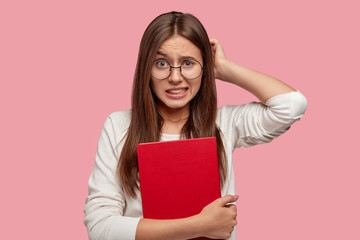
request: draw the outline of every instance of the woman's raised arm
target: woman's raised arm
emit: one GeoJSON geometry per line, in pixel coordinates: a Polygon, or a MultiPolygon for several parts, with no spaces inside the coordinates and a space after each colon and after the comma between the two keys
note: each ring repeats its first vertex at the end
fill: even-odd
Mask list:
{"type": "Polygon", "coordinates": [[[277,79],[267,75],[250,69],[239,65],[227,59],[225,55],[222,47],[219,42],[215,39],[211,39],[210,42],[214,56],[215,64],[215,75],[217,79],[231,83],[232,83],[248,91],[257,97],[264,104],[271,98],[278,95],[291,92],[296,90],[283,82],[277,79]]]}

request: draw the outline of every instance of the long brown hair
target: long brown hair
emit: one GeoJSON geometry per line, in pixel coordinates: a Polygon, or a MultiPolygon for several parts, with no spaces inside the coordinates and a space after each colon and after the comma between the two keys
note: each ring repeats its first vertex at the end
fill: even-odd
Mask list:
{"type": "Polygon", "coordinates": [[[159,141],[160,137],[163,120],[158,111],[156,98],[152,91],[150,86],[151,68],[153,60],[159,48],[165,40],[176,34],[186,38],[199,48],[202,54],[204,64],[204,68],[202,82],[199,90],[196,96],[190,101],[190,111],[189,116],[181,131],[181,136],[185,138],[216,137],[217,143],[219,172],[221,185],[222,187],[225,181],[227,168],[225,152],[220,131],[216,125],[217,101],[213,58],[210,44],[208,36],[203,26],[197,18],[190,14],[185,14],[178,12],[169,12],[159,16],[152,21],[144,32],[140,45],[132,92],[132,101],[131,122],[126,135],[126,139],[122,149],[117,169],[118,174],[124,190],[128,195],[134,198],[136,197],[136,190],[140,190],[138,173],[137,146],[139,143],[159,141]]]}

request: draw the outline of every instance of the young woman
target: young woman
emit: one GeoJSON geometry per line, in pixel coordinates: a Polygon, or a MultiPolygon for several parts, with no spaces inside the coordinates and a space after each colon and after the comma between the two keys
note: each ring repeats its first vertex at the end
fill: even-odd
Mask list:
{"type": "Polygon", "coordinates": [[[94,168],[89,180],[89,194],[86,201],[84,222],[88,230],[89,238],[93,240],[144,239],[187,239],[201,236],[220,239],[236,239],[236,208],[234,204],[227,205],[237,200],[232,162],[232,153],[234,149],[242,146],[247,147],[257,144],[266,143],[288,130],[290,126],[304,114],[307,104],[305,97],[293,88],[274,78],[238,65],[227,59],[221,46],[217,40],[208,38],[206,31],[194,15],[171,12],[159,16],[150,23],[142,38],[134,80],[132,96],[132,110],[112,113],[105,122],[100,138],[94,168]],[[163,220],[143,219],[142,214],[141,195],[139,183],[136,148],[139,143],[157,141],[165,141],[186,138],[211,137],[216,136],[217,142],[222,197],[209,204],[197,215],[181,219],[163,220]],[[215,79],[232,83],[254,94],[261,101],[235,106],[227,106],[217,109],[215,79]]]}

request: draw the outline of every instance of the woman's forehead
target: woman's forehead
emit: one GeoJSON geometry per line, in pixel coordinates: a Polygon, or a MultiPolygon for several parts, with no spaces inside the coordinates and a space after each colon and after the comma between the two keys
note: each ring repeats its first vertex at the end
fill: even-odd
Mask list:
{"type": "Polygon", "coordinates": [[[199,48],[190,41],[182,36],[177,35],[172,37],[171,37],[163,42],[163,43],[160,47],[157,52],[158,55],[169,58],[185,58],[190,57],[197,58],[201,58],[201,52],[199,48]]]}

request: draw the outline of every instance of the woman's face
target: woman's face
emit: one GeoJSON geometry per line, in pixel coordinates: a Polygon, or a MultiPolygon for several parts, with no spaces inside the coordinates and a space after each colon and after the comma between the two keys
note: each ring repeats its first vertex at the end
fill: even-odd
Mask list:
{"type": "Polygon", "coordinates": [[[199,74],[191,75],[196,78],[190,80],[181,75],[180,68],[171,68],[171,74],[167,77],[169,72],[168,69],[170,65],[174,67],[182,66],[182,71],[184,75],[188,73],[192,74],[194,66],[200,63],[200,67],[203,66],[201,51],[191,42],[187,39],[178,35],[176,35],[166,40],[159,48],[154,60],[152,67],[152,75],[150,83],[153,92],[160,101],[158,104],[160,110],[184,110],[188,111],[190,102],[196,95],[201,85],[202,71],[200,70],[199,74]]]}

